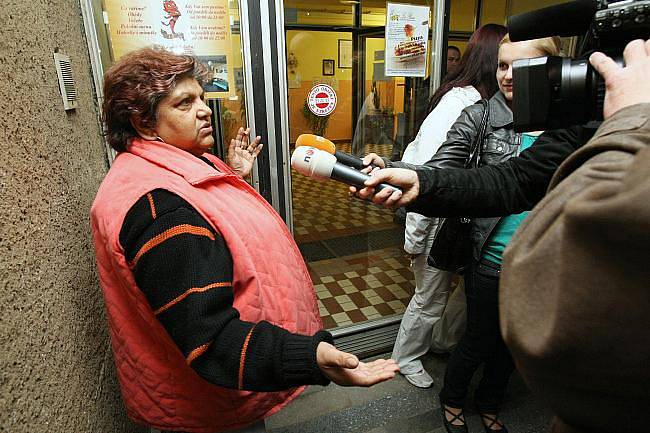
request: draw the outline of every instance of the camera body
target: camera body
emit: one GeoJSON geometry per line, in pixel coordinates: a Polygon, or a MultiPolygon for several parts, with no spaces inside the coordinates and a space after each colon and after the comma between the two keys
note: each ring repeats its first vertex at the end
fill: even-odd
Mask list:
{"type": "Polygon", "coordinates": [[[509,30],[516,35],[516,41],[554,35],[571,36],[582,27],[587,28],[580,51],[576,59],[565,57],[546,57],[516,60],[513,64],[513,101],[514,129],[519,132],[532,130],[555,129],[602,119],[605,89],[603,80],[589,63],[588,56],[595,50],[603,51],[622,65],[622,54],[626,44],[636,38],[647,39],[650,34],[650,0],[632,0],[610,3],[605,0],[595,1],[580,0],[512,17],[508,24],[509,30]],[[536,30],[533,34],[522,29],[535,21],[540,28],[557,17],[556,24],[549,24],[545,35],[536,30]]]}

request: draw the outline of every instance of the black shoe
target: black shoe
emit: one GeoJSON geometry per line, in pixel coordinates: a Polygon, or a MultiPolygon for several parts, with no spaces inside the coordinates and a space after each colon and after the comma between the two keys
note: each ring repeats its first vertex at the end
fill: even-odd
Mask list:
{"type": "Polygon", "coordinates": [[[482,422],[486,433],[508,433],[508,431],[504,424],[498,419],[498,414],[479,413],[482,422]],[[496,429],[493,429],[495,426],[500,428],[496,429]]]}
{"type": "Polygon", "coordinates": [[[455,415],[448,407],[441,403],[441,407],[443,424],[447,432],[448,433],[468,433],[468,429],[465,421],[463,411],[455,415]],[[452,424],[456,420],[460,421],[464,424],[458,425],[452,424]],[[450,414],[452,416],[451,420],[447,420],[447,414],[450,414]]]}

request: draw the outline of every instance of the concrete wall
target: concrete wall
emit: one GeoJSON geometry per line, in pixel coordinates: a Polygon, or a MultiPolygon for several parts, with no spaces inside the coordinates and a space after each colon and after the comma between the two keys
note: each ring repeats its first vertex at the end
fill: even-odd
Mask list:
{"type": "Polygon", "coordinates": [[[149,431],[131,423],[126,417],[117,386],[101,296],[96,274],[89,225],[88,213],[95,193],[108,168],[95,107],[91,72],[79,0],[4,0],[0,13],[0,348],[0,431],[15,433],[60,432],[127,433],[149,431]],[[52,54],[58,46],[59,51],[70,56],[79,97],[79,108],[66,114],[61,101],[52,54]]]}

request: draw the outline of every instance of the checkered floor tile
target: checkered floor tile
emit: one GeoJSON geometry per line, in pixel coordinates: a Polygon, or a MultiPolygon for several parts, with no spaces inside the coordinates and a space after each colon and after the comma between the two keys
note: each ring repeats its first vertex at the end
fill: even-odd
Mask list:
{"type": "Polygon", "coordinates": [[[403,313],[414,291],[415,284],[408,259],[400,247],[392,247],[366,253],[309,263],[308,265],[315,285],[320,311],[325,327],[329,329],[403,313]]]}

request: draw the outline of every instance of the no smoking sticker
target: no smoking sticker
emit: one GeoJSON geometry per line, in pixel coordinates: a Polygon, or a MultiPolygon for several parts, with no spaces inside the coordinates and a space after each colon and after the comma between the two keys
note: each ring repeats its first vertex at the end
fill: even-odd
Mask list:
{"type": "Polygon", "coordinates": [[[337,101],[336,93],[333,88],[328,85],[322,84],[313,87],[308,94],[308,107],[312,113],[318,116],[326,116],[332,113],[336,107],[337,101]]]}

